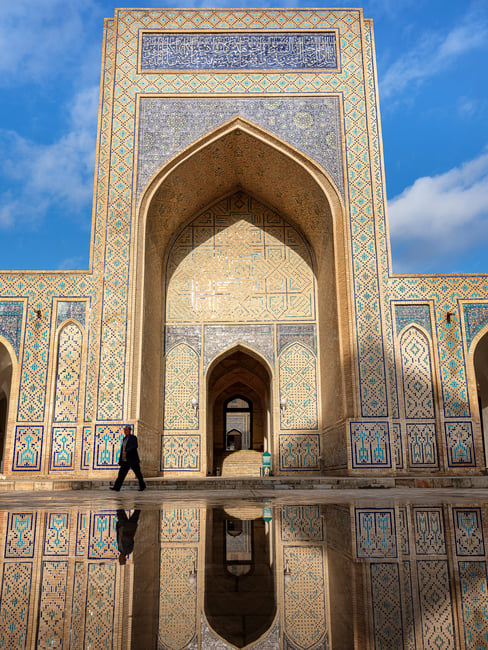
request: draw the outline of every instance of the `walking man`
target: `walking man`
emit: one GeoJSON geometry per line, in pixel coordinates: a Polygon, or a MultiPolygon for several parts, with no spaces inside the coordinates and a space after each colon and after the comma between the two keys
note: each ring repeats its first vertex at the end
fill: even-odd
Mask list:
{"type": "Polygon", "coordinates": [[[137,438],[133,433],[132,427],[129,424],[124,427],[124,438],[122,442],[120,455],[118,463],[120,467],[118,475],[114,485],[109,489],[119,491],[129,470],[132,469],[139,482],[139,490],[143,491],[146,487],[140,467],[140,462],[138,452],[138,442],[137,438]]]}

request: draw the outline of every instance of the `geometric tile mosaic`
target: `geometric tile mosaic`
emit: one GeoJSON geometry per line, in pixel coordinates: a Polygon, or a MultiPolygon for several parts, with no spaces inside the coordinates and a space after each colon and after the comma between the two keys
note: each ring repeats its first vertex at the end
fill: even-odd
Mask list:
{"type": "Polygon", "coordinates": [[[352,461],[352,467],[356,468],[365,467],[391,467],[391,447],[388,422],[382,423],[363,421],[363,422],[350,422],[350,430],[352,461]]]}
{"type": "Polygon", "coordinates": [[[52,431],[51,452],[51,462],[50,467],[51,471],[60,470],[70,470],[74,469],[74,458],[76,439],[76,427],[53,427],[52,431]]]}
{"type": "Polygon", "coordinates": [[[436,427],[435,423],[406,423],[409,465],[410,468],[438,468],[437,453],[436,427]]]}
{"type": "Polygon", "coordinates": [[[277,351],[278,355],[290,344],[296,342],[300,342],[312,350],[316,355],[317,351],[317,343],[316,324],[277,324],[277,351]]]}
{"type": "Polygon", "coordinates": [[[295,506],[282,506],[281,511],[281,520],[280,524],[281,532],[281,538],[283,542],[302,541],[323,541],[324,537],[323,524],[323,519],[320,506],[315,505],[295,506]]]}
{"type": "Polygon", "coordinates": [[[5,558],[32,558],[34,555],[34,549],[37,514],[32,512],[30,513],[8,513],[5,553],[5,558]]]}
{"type": "Polygon", "coordinates": [[[78,321],[84,328],[85,326],[87,305],[85,301],[59,301],[57,304],[57,313],[56,328],[58,328],[64,321],[73,319],[78,321]]]}
{"type": "Polygon", "coordinates": [[[85,648],[113,648],[113,637],[116,632],[114,620],[115,608],[117,568],[114,562],[108,563],[88,563],[88,570],[86,604],[86,610],[90,615],[86,616],[85,627],[85,648]]]}
{"type": "Polygon", "coordinates": [[[6,301],[0,301],[0,335],[10,342],[18,357],[19,355],[22,332],[22,325],[24,305],[24,302],[6,301]]]}
{"type": "Polygon", "coordinates": [[[324,595],[326,591],[326,579],[323,554],[323,548],[319,546],[284,546],[283,551],[283,567],[287,564],[290,570],[290,580],[284,583],[284,620],[283,624],[285,638],[290,647],[307,648],[328,647],[328,640],[326,610],[324,595]]]}
{"type": "Polygon", "coordinates": [[[403,648],[403,634],[400,579],[398,563],[371,563],[370,568],[371,576],[372,604],[375,645],[379,648],[403,648]]]}
{"type": "Polygon", "coordinates": [[[12,471],[40,471],[43,436],[43,426],[16,426],[14,448],[12,471]]]}
{"type": "Polygon", "coordinates": [[[123,431],[123,424],[117,425],[96,425],[94,437],[94,454],[93,469],[118,469],[118,462],[122,441],[124,436],[123,431]]]}
{"type": "Polygon", "coordinates": [[[419,560],[417,564],[417,571],[420,599],[423,647],[429,648],[455,649],[455,641],[448,563],[444,560],[419,560]]]}
{"type": "Polygon", "coordinates": [[[4,649],[26,648],[31,594],[32,562],[17,562],[15,563],[6,563],[4,567],[0,595],[0,640],[4,649]]]}
{"type": "Polygon", "coordinates": [[[469,349],[474,338],[488,323],[488,304],[486,303],[468,304],[463,305],[465,322],[466,324],[466,336],[467,348],[469,349]]]}
{"type": "Polygon", "coordinates": [[[444,555],[446,552],[445,538],[442,508],[421,508],[414,507],[412,510],[414,523],[415,537],[415,545],[417,555],[444,555]]]}
{"type": "Polygon", "coordinates": [[[320,436],[317,434],[279,434],[279,464],[280,470],[287,471],[295,471],[300,470],[305,471],[320,470],[320,436]]]}
{"type": "Polygon", "coordinates": [[[197,632],[197,597],[198,575],[196,581],[192,583],[188,578],[198,558],[197,549],[190,547],[179,547],[177,548],[162,548],[160,558],[159,624],[158,647],[164,649],[175,650],[188,647],[197,632]]]}
{"type": "Polygon", "coordinates": [[[286,400],[286,408],[280,409],[280,425],[282,430],[318,429],[317,394],[316,359],[312,351],[299,343],[293,343],[280,354],[279,361],[279,372],[280,400],[286,400]]]}
{"type": "Polygon", "coordinates": [[[302,96],[298,97],[240,98],[201,98],[197,103],[193,100],[174,97],[168,98],[140,98],[140,109],[138,189],[139,195],[152,176],[167,160],[202,136],[237,116],[241,116],[262,127],[284,141],[307,153],[323,167],[330,175],[343,195],[344,183],[340,142],[339,100],[335,97],[319,98],[302,96]],[[279,121],[275,117],[279,110],[279,121]]]}
{"type": "Polygon", "coordinates": [[[279,216],[246,194],[239,192],[217,204],[194,220],[182,231],[171,248],[167,271],[168,276],[166,305],[168,322],[232,321],[309,320],[314,318],[314,278],[309,249],[302,236],[279,216]]]}
{"type": "Polygon", "coordinates": [[[89,533],[89,514],[85,512],[80,512],[77,516],[76,541],[76,550],[75,552],[76,556],[84,556],[86,551],[87,542],[89,533]]]}
{"type": "Polygon", "coordinates": [[[90,534],[88,548],[88,557],[91,559],[115,559],[118,555],[116,529],[116,524],[117,518],[116,514],[105,512],[103,513],[92,513],[90,517],[90,534]]]}
{"type": "Polygon", "coordinates": [[[44,561],[42,565],[41,591],[40,595],[37,640],[37,648],[63,647],[63,638],[65,615],[68,561],[44,561]]]}
{"type": "Polygon", "coordinates": [[[459,574],[464,634],[464,640],[467,648],[480,649],[488,647],[488,579],[486,561],[459,561],[459,574]]]}
{"type": "Polygon", "coordinates": [[[88,426],[84,426],[82,432],[81,452],[81,456],[80,469],[90,469],[91,465],[91,461],[93,452],[93,432],[92,427],[88,426]]]}
{"type": "Polygon", "coordinates": [[[397,558],[397,547],[395,517],[395,513],[393,508],[355,508],[356,536],[356,542],[357,546],[356,550],[358,558],[397,558]]]}
{"type": "Polygon", "coordinates": [[[475,451],[472,427],[472,422],[450,422],[444,424],[445,428],[447,455],[449,467],[472,467],[476,465],[475,456],[475,451]]]}
{"type": "Polygon", "coordinates": [[[400,340],[405,414],[406,418],[431,418],[435,417],[434,410],[433,389],[431,365],[429,344],[425,335],[418,328],[411,326],[403,333],[400,340]]]}
{"type": "Polygon", "coordinates": [[[199,400],[199,357],[192,348],[185,344],[180,343],[172,348],[166,355],[165,386],[164,415],[164,430],[194,430],[199,428],[199,410],[193,407],[192,400],[199,400]]]}
{"type": "Polygon", "coordinates": [[[161,527],[160,538],[161,542],[198,542],[200,534],[200,510],[197,508],[174,508],[164,508],[161,512],[161,527]]]}
{"type": "Polygon", "coordinates": [[[420,326],[430,334],[431,334],[431,323],[429,306],[416,304],[408,305],[403,304],[399,305],[395,305],[395,321],[397,334],[399,335],[402,329],[413,324],[420,326]]]}
{"type": "Polygon", "coordinates": [[[45,534],[44,549],[44,555],[64,556],[69,554],[70,529],[69,524],[69,513],[58,513],[48,512],[46,515],[45,534]]]}
{"type": "Polygon", "coordinates": [[[184,433],[180,435],[174,435],[166,434],[161,437],[161,461],[162,465],[161,469],[165,471],[198,471],[200,468],[200,447],[201,443],[199,435],[190,435],[184,433]]]}
{"type": "Polygon", "coordinates": [[[70,641],[70,649],[77,650],[83,648],[83,644],[85,629],[86,584],[87,568],[87,563],[78,561],[74,565],[73,590],[71,618],[70,641]]]}
{"type": "Polygon", "coordinates": [[[59,337],[54,414],[54,422],[76,422],[78,418],[78,405],[80,385],[81,361],[82,354],[83,336],[80,328],[74,323],[70,323],[61,330],[59,337]]]}
{"type": "Polygon", "coordinates": [[[403,449],[402,440],[401,423],[393,423],[392,426],[393,441],[393,445],[395,464],[395,469],[403,469],[404,466],[403,461],[403,449]]]}
{"type": "Polygon", "coordinates": [[[481,508],[469,507],[471,508],[462,508],[452,508],[452,513],[454,529],[456,555],[461,556],[485,556],[484,538],[482,522],[482,513],[481,508]]]}
{"type": "Polygon", "coordinates": [[[260,353],[273,367],[274,361],[274,334],[272,325],[250,325],[204,325],[204,368],[207,369],[209,362],[220,353],[230,348],[237,343],[241,343],[260,353]]]}

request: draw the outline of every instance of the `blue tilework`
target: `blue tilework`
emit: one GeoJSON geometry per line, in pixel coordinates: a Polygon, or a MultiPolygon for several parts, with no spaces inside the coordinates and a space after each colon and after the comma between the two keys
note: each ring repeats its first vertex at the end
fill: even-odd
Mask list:
{"type": "Polygon", "coordinates": [[[374,468],[391,467],[391,449],[389,429],[389,424],[386,422],[382,423],[365,421],[361,422],[350,422],[350,431],[352,462],[353,468],[368,467],[374,468]]]}
{"type": "Polygon", "coordinates": [[[395,512],[393,508],[355,508],[356,538],[356,550],[358,558],[394,558],[398,557],[395,518],[395,512]]]}
{"type": "Polygon", "coordinates": [[[469,348],[474,338],[488,323],[488,304],[465,304],[463,307],[466,326],[466,335],[467,347],[469,348]]]}
{"type": "Polygon", "coordinates": [[[341,131],[339,117],[339,102],[337,98],[285,97],[253,98],[199,98],[190,99],[172,98],[140,98],[140,109],[138,183],[139,194],[156,171],[176,154],[202,136],[237,116],[243,117],[263,128],[310,156],[327,171],[340,192],[344,197],[344,180],[342,166],[341,131]]]}
{"type": "Polygon", "coordinates": [[[195,33],[191,34],[143,33],[141,52],[141,71],[169,71],[200,70],[204,71],[243,70],[329,70],[337,68],[337,57],[336,38],[334,33],[244,33],[195,33]]]}
{"type": "Polygon", "coordinates": [[[18,357],[19,355],[22,332],[23,306],[23,302],[9,301],[0,301],[0,335],[2,336],[10,342],[18,357]]]}
{"type": "Polygon", "coordinates": [[[444,424],[445,428],[445,432],[448,462],[449,467],[473,467],[476,465],[474,440],[472,426],[472,422],[450,422],[444,424]]]}

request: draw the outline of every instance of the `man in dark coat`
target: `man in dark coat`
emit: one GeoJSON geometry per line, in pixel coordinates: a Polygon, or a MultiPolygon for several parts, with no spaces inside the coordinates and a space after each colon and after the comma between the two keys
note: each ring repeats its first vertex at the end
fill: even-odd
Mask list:
{"type": "Polygon", "coordinates": [[[137,437],[133,435],[132,428],[129,424],[124,427],[124,438],[122,442],[121,450],[118,463],[120,467],[118,475],[114,485],[109,489],[119,491],[126,476],[131,468],[139,481],[139,490],[143,491],[146,487],[141,471],[139,457],[137,449],[138,445],[137,437]]]}
{"type": "Polygon", "coordinates": [[[117,509],[117,516],[116,528],[117,536],[117,542],[119,553],[119,563],[123,566],[126,562],[127,556],[133,551],[134,545],[134,538],[137,528],[140,510],[134,510],[129,519],[124,509],[117,509]]]}

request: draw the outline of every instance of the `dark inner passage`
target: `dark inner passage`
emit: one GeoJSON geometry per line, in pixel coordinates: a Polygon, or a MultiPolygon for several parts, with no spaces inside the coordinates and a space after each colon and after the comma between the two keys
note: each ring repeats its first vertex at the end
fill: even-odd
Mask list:
{"type": "Polygon", "coordinates": [[[209,380],[209,402],[211,414],[211,424],[213,445],[210,450],[210,473],[221,474],[225,459],[238,451],[245,450],[263,452],[267,433],[267,422],[269,406],[269,387],[270,379],[267,371],[262,363],[242,350],[236,350],[222,360],[212,371],[209,380]]]}
{"type": "Polygon", "coordinates": [[[268,630],[273,622],[276,612],[274,581],[270,558],[270,542],[263,519],[249,520],[242,520],[229,516],[223,509],[214,509],[207,529],[206,548],[205,593],[205,612],[209,623],[215,632],[234,645],[241,648],[256,640],[268,630]]]}
{"type": "Polygon", "coordinates": [[[3,461],[8,414],[9,401],[10,395],[12,372],[12,363],[8,352],[4,345],[0,344],[0,468],[2,467],[3,461]]]}

